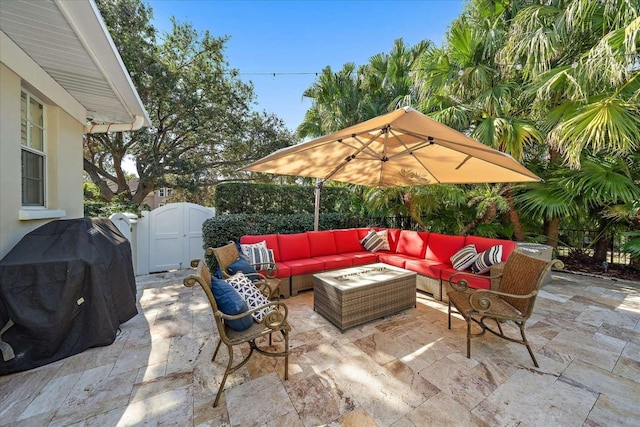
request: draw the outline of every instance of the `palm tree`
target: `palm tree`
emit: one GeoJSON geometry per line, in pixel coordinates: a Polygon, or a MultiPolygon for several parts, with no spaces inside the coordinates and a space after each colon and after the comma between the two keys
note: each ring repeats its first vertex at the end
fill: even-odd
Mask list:
{"type": "Polygon", "coordinates": [[[330,133],[357,123],[362,120],[361,111],[361,105],[364,98],[360,83],[361,79],[356,76],[362,71],[356,71],[355,63],[346,63],[340,71],[334,73],[330,67],[325,67],[317,80],[302,95],[312,99],[312,105],[307,111],[303,120],[296,131],[301,138],[308,137],[318,137],[325,134],[330,133]]]}
{"type": "MultiPolygon", "coordinates": [[[[497,62],[496,58],[508,29],[508,21],[504,16],[514,11],[507,10],[500,1],[476,1],[468,4],[463,15],[453,22],[447,34],[445,46],[440,49],[429,49],[414,69],[414,80],[421,107],[434,118],[458,130],[471,135],[482,142],[509,154],[521,162],[524,158],[527,147],[543,141],[545,136],[534,124],[522,114],[525,106],[519,102],[520,77],[497,62]]],[[[505,184],[499,191],[504,197],[509,207],[508,212],[509,219],[513,226],[516,240],[523,240],[525,236],[514,201],[511,184],[505,184]]]]}

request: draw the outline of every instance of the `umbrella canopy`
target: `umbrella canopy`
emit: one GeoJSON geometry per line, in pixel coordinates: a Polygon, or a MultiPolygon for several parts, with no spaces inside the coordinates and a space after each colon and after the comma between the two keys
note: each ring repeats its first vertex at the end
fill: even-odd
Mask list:
{"type": "Polygon", "coordinates": [[[361,185],[382,187],[425,185],[442,183],[451,184],[540,181],[541,179],[509,156],[429,118],[416,110],[406,107],[319,138],[279,150],[243,168],[248,171],[327,179],[361,185]]]}

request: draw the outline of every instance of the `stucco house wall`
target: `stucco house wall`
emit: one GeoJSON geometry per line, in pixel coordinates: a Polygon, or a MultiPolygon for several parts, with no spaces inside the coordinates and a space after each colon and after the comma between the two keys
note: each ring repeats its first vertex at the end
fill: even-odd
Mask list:
{"type": "Polygon", "coordinates": [[[67,218],[83,217],[82,166],[82,143],[83,125],[68,114],[44,94],[36,90],[3,63],[0,63],[0,112],[0,202],[0,259],[25,235],[50,219],[67,218]],[[20,96],[23,87],[43,102],[45,107],[46,175],[45,190],[46,208],[22,208],[21,195],[20,96]]]}

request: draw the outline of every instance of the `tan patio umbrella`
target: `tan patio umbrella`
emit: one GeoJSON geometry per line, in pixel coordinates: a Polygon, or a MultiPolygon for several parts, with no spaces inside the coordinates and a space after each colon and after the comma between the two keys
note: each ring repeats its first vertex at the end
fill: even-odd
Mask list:
{"type": "Polygon", "coordinates": [[[319,138],[279,150],[241,169],[249,171],[318,178],[323,181],[328,179],[361,185],[380,187],[425,185],[440,183],[453,184],[541,181],[541,179],[505,153],[495,150],[445,125],[433,120],[412,108],[406,107],[319,138]]]}

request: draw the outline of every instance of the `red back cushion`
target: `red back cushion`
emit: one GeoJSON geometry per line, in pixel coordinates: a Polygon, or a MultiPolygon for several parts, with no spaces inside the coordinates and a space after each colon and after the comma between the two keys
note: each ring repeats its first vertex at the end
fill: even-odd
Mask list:
{"type": "Polygon", "coordinates": [[[465,236],[446,235],[437,233],[430,233],[426,250],[425,259],[438,261],[444,264],[451,264],[450,257],[465,245],[465,236]]]}
{"type": "MultiPolygon", "coordinates": [[[[367,235],[370,230],[370,228],[357,228],[356,231],[358,236],[358,240],[361,241],[367,235]]],[[[364,250],[364,248],[362,246],[360,250],[364,250]]]]}
{"type": "Polygon", "coordinates": [[[337,251],[333,233],[332,231],[310,231],[306,233],[309,240],[310,253],[312,257],[330,255],[335,255],[337,251]]]}
{"type": "Polygon", "coordinates": [[[269,234],[267,235],[247,235],[241,236],[240,241],[241,244],[247,244],[258,243],[262,241],[266,241],[267,248],[272,249],[274,253],[274,260],[277,262],[281,261],[280,256],[278,244],[277,235],[275,234],[269,234]]]}
{"type": "Polygon", "coordinates": [[[427,240],[424,234],[420,235],[417,231],[405,230],[401,230],[396,249],[396,253],[410,256],[418,258],[423,258],[426,252],[427,240]]]}
{"type": "Polygon", "coordinates": [[[518,245],[514,242],[509,240],[495,239],[483,237],[475,236],[467,236],[465,240],[465,245],[474,244],[478,253],[480,253],[488,249],[493,246],[498,245],[502,245],[502,262],[506,261],[509,256],[518,245]]]}
{"type": "Polygon", "coordinates": [[[298,233],[294,234],[278,234],[277,236],[280,255],[282,261],[294,260],[298,259],[309,258],[311,257],[310,252],[309,241],[306,233],[298,233]]]}
{"type": "Polygon", "coordinates": [[[333,232],[336,248],[338,254],[344,253],[361,252],[365,250],[359,241],[360,241],[357,229],[342,229],[340,230],[334,230],[333,232]]]}

